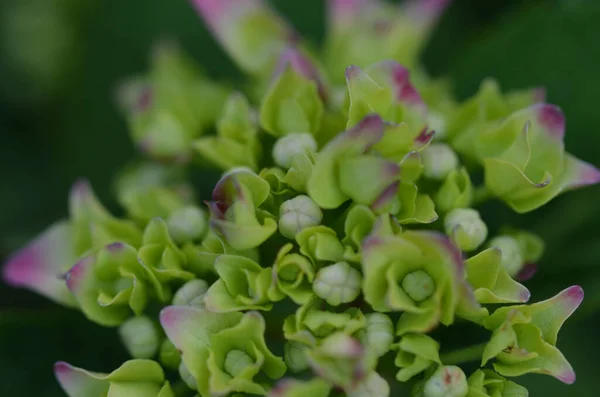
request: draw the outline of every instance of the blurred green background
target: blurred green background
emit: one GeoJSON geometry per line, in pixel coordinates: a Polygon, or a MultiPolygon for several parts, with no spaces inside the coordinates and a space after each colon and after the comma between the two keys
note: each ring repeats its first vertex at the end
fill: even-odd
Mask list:
{"type": "MultiPolygon", "coordinates": [[[[89,178],[103,202],[115,209],[110,177],[134,154],[125,126],[114,104],[115,85],[124,78],[145,70],[152,42],[163,37],[177,39],[216,79],[239,79],[240,75],[210,37],[186,0],[0,0],[0,258],[3,262],[7,256],[50,223],[66,215],[68,186],[80,175],[89,178]]],[[[598,109],[600,86],[600,0],[497,1],[455,0],[441,21],[424,55],[425,66],[435,76],[449,76],[460,99],[473,94],[483,78],[494,75],[505,89],[535,86],[546,86],[550,102],[560,105],[567,114],[567,148],[575,155],[600,166],[600,116],[598,109]]],[[[517,217],[497,202],[486,205],[485,216],[495,228],[506,222],[535,230],[549,243],[538,276],[528,283],[535,300],[545,299],[570,284],[582,284],[587,297],[579,313],[564,327],[558,344],[577,371],[578,382],[570,388],[547,376],[528,376],[523,379],[533,396],[596,396],[599,384],[596,337],[600,316],[600,188],[594,187],[562,197],[535,213],[517,217]]],[[[12,289],[0,283],[0,396],[62,396],[53,378],[52,363],[62,359],[93,370],[111,370],[126,358],[114,331],[88,323],[79,313],[63,309],[25,291],[12,289]]],[[[321,41],[324,30],[324,0],[281,0],[273,2],[307,39],[321,41]]],[[[200,189],[209,189],[210,181],[206,179],[200,189]]]]}

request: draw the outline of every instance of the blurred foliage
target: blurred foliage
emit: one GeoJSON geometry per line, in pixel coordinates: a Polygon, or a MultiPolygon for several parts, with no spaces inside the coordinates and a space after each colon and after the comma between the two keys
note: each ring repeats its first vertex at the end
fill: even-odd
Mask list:
{"type": "MultiPolygon", "coordinates": [[[[111,176],[134,155],[124,124],[114,104],[114,88],[124,78],[146,69],[152,43],[162,37],[176,38],[214,77],[240,80],[240,75],[210,37],[186,0],[0,0],[0,131],[2,135],[0,181],[0,258],[4,261],[9,253],[66,213],[66,195],[70,184],[79,176],[89,177],[101,200],[116,208],[111,192],[111,176]],[[51,10],[60,22],[33,23],[31,19],[16,20],[13,13],[16,5],[43,3],[46,10],[67,6],[67,11],[51,10]],[[44,67],[42,57],[51,56],[53,60],[44,67]],[[30,52],[15,56],[15,48],[30,52]],[[35,43],[45,54],[35,53],[35,43]]],[[[600,24],[600,2],[591,0],[501,1],[455,0],[440,24],[424,57],[428,70],[435,76],[449,76],[460,99],[474,93],[483,78],[494,75],[505,89],[540,85],[547,88],[549,101],[560,105],[567,115],[567,146],[570,152],[599,166],[600,120],[597,109],[600,24]]],[[[494,230],[504,223],[526,225],[542,235],[549,246],[537,276],[529,284],[537,301],[575,282],[584,286],[587,295],[578,320],[568,324],[559,343],[578,373],[578,382],[570,388],[546,377],[530,376],[525,379],[532,396],[595,396],[597,363],[592,358],[599,353],[592,330],[600,324],[600,230],[600,186],[562,196],[535,213],[518,217],[499,203],[488,203],[483,211],[494,230]]],[[[90,369],[110,370],[126,357],[114,330],[101,328],[86,321],[81,314],[55,306],[27,292],[13,290],[0,284],[0,373],[5,381],[0,384],[1,396],[62,395],[52,376],[52,363],[60,358],[90,369]]],[[[306,38],[318,42],[324,33],[324,9],[322,0],[273,1],[306,38]]],[[[206,193],[215,180],[198,172],[198,191],[206,193]]]]}

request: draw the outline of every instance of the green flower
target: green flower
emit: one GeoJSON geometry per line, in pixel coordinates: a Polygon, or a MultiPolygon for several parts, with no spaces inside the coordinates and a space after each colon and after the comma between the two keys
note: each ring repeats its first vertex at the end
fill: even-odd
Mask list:
{"type": "Polygon", "coordinates": [[[317,226],[308,227],[296,234],[295,239],[300,248],[300,252],[307,257],[316,265],[322,263],[323,261],[334,262],[341,260],[343,257],[344,249],[342,244],[339,240],[334,230],[322,225],[317,226]]]}
{"type": "MultiPolygon", "coordinates": [[[[268,132],[277,137],[283,136],[290,133],[300,133],[307,132],[314,135],[319,129],[323,115],[324,107],[319,91],[319,86],[314,74],[303,69],[293,60],[304,56],[295,50],[291,49],[283,54],[281,67],[277,70],[268,90],[262,100],[260,111],[260,118],[261,126],[268,132]]],[[[302,62],[310,63],[307,59],[302,62]]]]}
{"type": "Polygon", "coordinates": [[[307,186],[309,196],[322,208],[327,209],[337,208],[346,201],[350,199],[359,204],[369,205],[377,201],[380,196],[397,190],[400,169],[397,164],[373,153],[368,152],[369,148],[382,139],[383,133],[383,122],[378,115],[369,115],[353,128],[339,135],[325,146],[318,156],[307,186]]]}
{"type": "Polygon", "coordinates": [[[264,395],[267,393],[264,387],[253,379],[263,374],[272,379],[279,379],[287,370],[282,359],[272,354],[264,342],[265,323],[263,317],[257,312],[249,312],[242,314],[238,312],[226,313],[214,313],[201,309],[182,306],[173,306],[162,310],[160,318],[162,325],[168,337],[182,353],[183,362],[197,382],[198,390],[201,396],[224,395],[235,392],[264,395]]]}
{"type": "Polygon", "coordinates": [[[353,205],[346,216],[344,224],[344,237],[342,241],[345,249],[344,254],[344,259],[353,262],[360,263],[361,259],[362,241],[371,231],[375,222],[376,218],[375,214],[367,206],[361,205],[353,205]]]}
{"type": "Polygon", "coordinates": [[[145,316],[140,316],[131,318],[121,325],[119,329],[119,334],[124,345],[131,356],[140,359],[149,359],[155,356],[159,349],[160,345],[160,335],[157,327],[149,317],[145,316]]]}
{"type": "Polygon", "coordinates": [[[540,373],[550,375],[568,384],[575,382],[575,374],[571,366],[561,353],[556,347],[557,335],[562,325],[581,303],[583,299],[583,290],[578,286],[572,286],[550,299],[530,305],[510,306],[498,309],[490,316],[483,321],[483,325],[489,330],[493,331],[492,338],[485,348],[482,360],[482,366],[495,357],[494,368],[499,374],[506,376],[518,376],[528,373],[540,373]]]}
{"type": "Polygon", "coordinates": [[[406,382],[416,375],[425,371],[437,363],[441,365],[439,354],[439,343],[427,335],[419,334],[406,334],[401,338],[400,342],[392,347],[398,350],[395,361],[395,365],[400,368],[395,378],[401,382],[406,382]]]}
{"type": "Polygon", "coordinates": [[[142,313],[148,302],[151,294],[156,294],[159,300],[166,301],[168,296],[160,282],[152,271],[139,262],[137,252],[133,247],[120,243],[114,243],[103,248],[78,262],[66,275],[66,283],[81,310],[90,320],[106,326],[116,326],[124,322],[130,315],[131,311],[138,315],[142,313]]]}
{"type": "Polygon", "coordinates": [[[459,208],[467,208],[472,204],[473,196],[473,189],[470,177],[466,169],[464,167],[459,170],[455,169],[450,172],[434,197],[435,205],[436,209],[444,213],[450,212],[451,210],[459,208]]]}
{"type": "Polygon", "coordinates": [[[363,329],[368,325],[365,317],[360,310],[353,308],[349,309],[344,312],[331,312],[319,309],[321,300],[313,296],[307,303],[299,307],[295,314],[291,315],[285,319],[283,327],[284,336],[289,341],[295,341],[310,346],[315,346],[318,340],[325,338],[335,332],[339,331],[348,335],[352,335],[363,329]]]}
{"type": "Polygon", "coordinates": [[[109,374],[90,372],[70,365],[64,362],[57,362],[54,366],[54,372],[62,388],[69,397],[79,397],[84,396],[95,397],[114,396],[145,397],[174,397],[174,394],[165,378],[163,371],[156,362],[148,360],[132,360],[126,362],[120,367],[109,374]]]}
{"type": "MultiPolygon", "coordinates": [[[[272,278],[272,268],[264,268],[249,258],[235,255],[222,255],[215,261],[215,269],[219,276],[219,280],[212,284],[206,293],[204,300],[206,306],[209,310],[219,312],[230,312],[244,310],[271,310],[273,296],[268,294],[272,278]]],[[[284,296],[277,296],[279,301],[284,296]]]]}
{"type": "Polygon", "coordinates": [[[139,261],[153,272],[158,280],[163,283],[169,283],[175,281],[187,281],[194,278],[194,274],[187,270],[187,257],[178,247],[170,236],[168,227],[165,221],[160,218],[154,218],[147,226],[144,232],[142,245],[138,252],[139,261]]]}
{"type": "Polygon", "coordinates": [[[298,304],[304,304],[313,296],[312,287],[316,271],[312,262],[306,257],[297,253],[290,253],[294,245],[290,243],[283,246],[278,253],[272,271],[272,283],[268,292],[269,296],[272,300],[277,300],[281,299],[281,294],[289,297],[298,304]]]}
{"type": "Polygon", "coordinates": [[[545,204],[561,192],[600,182],[600,172],[595,167],[576,158],[565,152],[564,144],[565,120],[562,111],[554,105],[540,104],[513,113],[500,124],[491,126],[481,132],[476,138],[475,154],[484,167],[485,175],[485,185],[490,192],[505,201],[511,208],[520,213],[531,211],[545,204]]]}
{"type": "Polygon", "coordinates": [[[234,169],[223,175],[213,191],[213,200],[210,204],[211,216],[210,224],[214,231],[233,249],[242,251],[257,247],[272,235],[277,230],[277,223],[270,214],[258,208],[269,198],[270,188],[269,183],[247,169],[234,169]]]}
{"type": "Polygon", "coordinates": [[[527,302],[530,297],[530,293],[528,289],[511,278],[507,270],[502,264],[503,255],[499,248],[490,248],[470,258],[465,261],[465,266],[468,283],[473,287],[475,296],[478,302],[485,304],[510,303],[527,302]]]}
{"type": "Polygon", "coordinates": [[[460,253],[444,236],[429,232],[409,231],[399,236],[389,236],[385,237],[373,236],[368,238],[363,245],[363,292],[366,300],[376,311],[404,311],[397,326],[397,334],[428,332],[440,323],[447,325],[453,324],[456,313],[468,317],[478,317],[482,311],[475,302],[470,288],[464,280],[463,266],[460,253]]]}
{"type": "Polygon", "coordinates": [[[468,379],[469,391],[466,397],[528,397],[529,393],[526,388],[504,378],[493,371],[484,369],[475,371],[468,379]]]}
{"type": "Polygon", "coordinates": [[[316,397],[326,397],[330,394],[331,387],[328,383],[319,378],[315,378],[309,381],[301,381],[287,378],[278,382],[269,394],[269,397],[303,397],[307,396],[316,397]]]}
{"type": "Polygon", "coordinates": [[[336,332],[322,340],[318,346],[307,351],[307,355],[309,363],[314,372],[321,378],[329,382],[346,390],[351,390],[358,383],[365,379],[372,369],[368,367],[364,348],[357,339],[342,332],[336,332]]]}
{"type": "Polygon", "coordinates": [[[228,170],[235,167],[247,167],[255,171],[259,168],[257,164],[261,154],[261,148],[258,136],[258,128],[256,124],[254,112],[247,99],[243,94],[237,92],[230,95],[216,124],[216,136],[202,137],[193,142],[193,148],[206,160],[224,170],[228,170]]]}
{"type": "Polygon", "coordinates": [[[156,158],[169,160],[188,161],[191,154],[191,143],[208,128],[212,126],[228,94],[227,88],[206,78],[198,66],[182,52],[180,48],[172,43],[160,43],[153,52],[151,68],[147,75],[132,79],[123,85],[119,93],[119,100],[128,122],[131,136],[135,144],[144,152],[156,158]]]}

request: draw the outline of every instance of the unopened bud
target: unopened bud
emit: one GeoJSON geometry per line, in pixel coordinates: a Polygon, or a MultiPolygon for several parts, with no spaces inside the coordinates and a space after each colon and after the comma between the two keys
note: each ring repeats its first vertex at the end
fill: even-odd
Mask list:
{"type": "Polygon", "coordinates": [[[359,271],[352,267],[346,262],[338,262],[334,264],[323,268],[317,273],[313,286],[313,290],[315,294],[325,300],[331,305],[336,306],[345,303],[351,302],[357,298],[360,293],[362,281],[362,277],[359,271]]]}
{"type": "Polygon", "coordinates": [[[478,212],[473,209],[464,209],[460,208],[452,211],[445,216],[445,230],[447,235],[451,237],[454,242],[461,250],[469,252],[475,250],[484,242],[487,237],[488,230],[486,225],[482,220],[478,212]]]}
{"type": "Polygon", "coordinates": [[[306,228],[319,225],[322,219],[322,212],[318,205],[310,198],[304,195],[300,195],[292,199],[285,201],[280,207],[279,230],[282,235],[290,239],[293,239],[297,233],[306,228]]]}
{"type": "Polygon", "coordinates": [[[489,242],[489,246],[500,249],[502,258],[501,264],[507,269],[510,276],[513,277],[517,275],[522,268],[524,263],[518,241],[514,238],[510,236],[500,236],[493,239],[489,242]]]}
{"type": "Polygon", "coordinates": [[[203,235],[207,227],[207,221],[205,212],[196,206],[188,206],[175,211],[167,220],[168,229],[171,236],[176,242],[181,243],[198,239],[203,235]]]}
{"type": "Polygon", "coordinates": [[[142,316],[131,318],[121,325],[119,329],[119,333],[122,341],[130,355],[135,358],[140,359],[148,359],[153,357],[157,352],[160,344],[158,330],[154,323],[148,317],[142,316]]]}
{"type": "Polygon", "coordinates": [[[466,377],[463,371],[458,366],[441,366],[434,372],[430,378],[426,381],[423,389],[424,397],[465,397],[468,392],[468,386],[466,377]]]}
{"type": "Polygon", "coordinates": [[[203,297],[208,289],[208,283],[201,279],[195,279],[186,283],[178,289],[174,296],[173,301],[173,305],[182,306],[186,306],[191,305],[198,298],[203,298],[203,297]]]}
{"type": "Polygon", "coordinates": [[[447,145],[443,143],[433,143],[422,151],[421,155],[424,168],[423,171],[425,177],[432,179],[439,180],[443,180],[452,170],[457,168],[459,164],[458,158],[455,152],[447,145]]]}

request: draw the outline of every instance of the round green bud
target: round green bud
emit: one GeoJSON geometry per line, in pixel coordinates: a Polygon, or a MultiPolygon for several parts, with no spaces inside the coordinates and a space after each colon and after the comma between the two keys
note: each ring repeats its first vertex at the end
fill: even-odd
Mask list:
{"type": "Polygon", "coordinates": [[[250,356],[246,353],[240,350],[233,349],[227,353],[224,363],[224,369],[227,373],[233,377],[237,376],[241,373],[247,368],[253,365],[255,363],[250,356]]]}
{"type": "Polygon", "coordinates": [[[387,315],[380,313],[370,313],[365,316],[367,321],[366,337],[366,341],[365,345],[373,351],[378,357],[382,356],[389,351],[393,341],[395,333],[392,321],[387,315]]]}
{"type": "Polygon", "coordinates": [[[273,148],[273,152],[272,152],[274,160],[277,165],[286,169],[291,168],[293,159],[297,154],[309,152],[310,153],[316,153],[317,149],[317,143],[314,138],[310,133],[292,133],[284,136],[277,140],[273,148]]]}
{"type": "Polygon", "coordinates": [[[424,397],[465,397],[468,393],[468,386],[466,377],[463,371],[458,366],[442,366],[437,369],[425,383],[423,389],[423,393],[424,397]]]}
{"type": "Polygon", "coordinates": [[[182,306],[189,306],[199,298],[202,300],[209,287],[207,282],[201,279],[195,279],[190,281],[189,281],[179,288],[175,294],[173,300],[173,305],[182,306]]]}
{"type": "Polygon", "coordinates": [[[198,388],[197,381],[193,375],[191,373],[182,360],[179,366],[179,374],[184,383],[191,389],[193,390],[197,390],[198,388]]]}
{"type": "Polygon", "coordinates": [[[167,222],[169,233],[175,242],[182,243],[198,239],[203,235],[207,227],[207,220],[205,212],[200,208],[193,206],[187,206],[177,210],[169,216],[167,222]]]}
{"type": "Polygon", "coordinates": [[[502,265],[506,268],[508,273],[512,277],[516,276],[522,268],[524,263],[518,241],[514,238],[510,236],[500,236],[492,239],[489,243],[490,246],[500,249],[502,258],[502,265]]]}
{"type": "Polygon", "coordinates": [[[445,216],[444,223],[446,234],[451,237],[455,244],[462,250],[468,252],[475,250],[484,242],[487,237],[488,231],[487,227],[476,210],[467,208],[460,208],[453,210],[445,216]]]}
{"type": "Polygon", "coordinates": [[[319,270],[313,284],[313,291],[316,295],[325,300],[329,304],[335,306],[345,303],[351,302],[357,298],[361,291],[362,277],[359,271],[352,267],[346,262],[338,262],[332,265],[327,266],[319,270]]]}
{"type": "Polygon", "coordinates": [[[124,345],[131,356],[137,359],[149,359],[155,356],[158,351],[160,344],[160,337],[156,326],[147,316],[140,316],[131,318],[121,325],[119,329],[119,334],[124,345]]]}
{"type": "Polygon", "coordinates": [[[308,347],[301,343],[289,341],[285,344],[284,351],[284,357],[286,364],[291,371],[295,372],[299,372],[307,369],[309,365],[306,353],[308,347]]]}
{"type": "Polygon", "coordinates": [[[322,219],[322,212],[318,205],[309,197],[304,195],[300,195],[292,199],[286,201],[280,206],[279,215],[279,230],[282,235],[292,240],[297,233],[306,228],[319,225],[322,219]]]}
{"type": "Polygon", "coordinates": [[[436,286],[430,275],[425,270],[417,270],[410,273],[405,276],[402,281],[402,288],[410,298],[417,302],[421,302],[432,296],[435,291],[436,286]]]}
{"type": "Polygon", "coordinates": [[[437,180],[443,180],[451,171],[459,166],[459,160],[455,152],[447,144],[441,143],[433,143],[422,151],[421,154],[423,165],[423,173],[425,177],[437,180]]]}
{"type": "Polygon", "coordinates": [[[160,349],[159,358],[162,365],[166,368],[177,370],[181,362],[181,354],[171,341],[167,337],[162,344],[160,349]]]}

